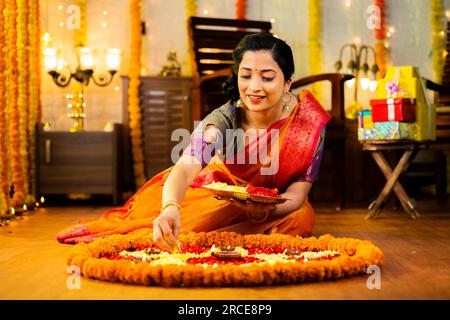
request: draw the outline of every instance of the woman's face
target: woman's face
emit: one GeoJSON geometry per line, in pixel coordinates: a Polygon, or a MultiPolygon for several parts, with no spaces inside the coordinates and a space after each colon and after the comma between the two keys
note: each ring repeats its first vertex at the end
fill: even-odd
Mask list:
{"type": "Polygon", "coordinates": [[[272,57],[271,51],[267,50],[262,50],[258,51],[246,51],[239,66],[238,75],[238,86],[241,99],[248,109],[252,111],[265,111],[272,108],[281,107],[281,99],[283,92],[289,90],[290,85],[290,81],[285,81],[284,74],[276,61],[272,57]]]}

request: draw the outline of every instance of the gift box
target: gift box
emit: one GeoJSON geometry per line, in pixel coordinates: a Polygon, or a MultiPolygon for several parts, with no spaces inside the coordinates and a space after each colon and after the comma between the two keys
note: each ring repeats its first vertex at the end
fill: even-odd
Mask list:
{"type": "Polygon", "coordinates": [[[385,77],[388,79],[392,79],[396,77],[399,78],[413,78],[417,77],[416,67],[414,66],[388,66],[385,77]]]}
{"type": "Polygon", "coordinates": [[[397,98],[391,98],[387,99],[374,99],[370,100],[370,104],[372,108],[372,118],[373,122],[397,121],[404,122],[415,122],[415,99],[397,98]]]}
{"type": "Polygon", "coordinates": [[[419,79],[417,75],[417,71],[416,67],[412,66],[388,66],[385,77],[378,81],[377,91],[377,95],[379,99],[386,98],[416,98],[417,91],[420,87],[420,83],[419,79]],[[394,93],[389,91],[389,84],[391,84],[394,83],[400,90],[394,93]]]}
{"type": "Polygon", "coordinates": [[[420,73],[418,69],[416,71],[417,75],[420,80],[420,89],[419,87],[416,103],[416,134],[415,139],[419,141],[430,140],[436,140],[436,106],[428,100],[429,98],[426,93],[427,93],[424,80],[420,73]]]}
{"type": "Polygon", "coordinates": [[[374,129],[369,129],[359,128],[358,131],[358,139],[359,141],[370,140],[375,140],[376,138],[376,130],[374,129]]]}
{"type": "Polygon", "coordinates": [[[365,129],[373,129],[374,127],[374,125],[372,119],[372,111],[370,110],[363,110],[358,112],[358,128],[365,129]]]}
{"type": "Polygon", "coordinates": [[[430,103],[422,76],[421,75],[419,69],[413,66],[404,66],[400,67],[388,66],[385,78],[379,80],[378,84],[377,95],[378,99],[395,98],[413,98],[416,100],[415,111],[415,136],[412,138],[419,141],[430,140],[436,140],[436,135],[435,131],[436,127],[436,110],[434,104],[430,103]]]}
{"type": "Polygon", "coordinates": [[[379,140],[379,139],[383,140],[406,139],[415,139],[416,127],[415,123],[410,123],[395,121],[388,121],[386,122],[375,122],[374,125],[375,135],[375,139],[379,140]]]}

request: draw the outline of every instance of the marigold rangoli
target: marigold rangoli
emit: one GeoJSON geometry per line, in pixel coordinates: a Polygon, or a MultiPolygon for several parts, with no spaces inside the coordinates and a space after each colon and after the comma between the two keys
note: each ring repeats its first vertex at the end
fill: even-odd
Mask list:
{"type": "Polygon", "coordinates": [[[309,238],[294,237],[287,235],[241,235],[230,232],[190,233],[179,235],[180,248],[172,253],[162,251],[153,244],[151,231],[146,231],[132,235],[116,235],[95,241],[89,244],[79,244],[75,246],[68,260],[68,265],[78,266],[85,277],[108,281],[116,281],[135,284],[169,286],[245,286],[286,284],[343,278],[366,273],[368,266],[375,265],[382,266],[384,255],[380,249],[368,241],[349,238],[335,238],[330,235],[324,235],[318,238],[313,237],[309,238]]]}

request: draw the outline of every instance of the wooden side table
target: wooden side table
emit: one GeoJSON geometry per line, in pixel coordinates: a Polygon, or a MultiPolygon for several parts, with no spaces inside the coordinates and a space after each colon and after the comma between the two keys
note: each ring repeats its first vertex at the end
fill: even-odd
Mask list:
{"type": "Polygon", "coordinates": [[[44,131],[42,124],[38,124],[36,132],[36,196],[77,193],[86,194],[105,194],[112,195],[113,205],[117,205],[122,201],[121,188],[121,166],[120,161],[121,135],[122,125],[116,123],[112,132],[96,131],[71,132],[65,131],[44,131]]]}
{"type": "Polygon", "coordinates": [[[366,217],[366,219],[377,218],[383,209],[384,204],[391,192],[393,190],[399,199],[402,206],[410,217],[414,219],[421,217],[404,189],[398,180],[401,174],[405,172],[420,150],[428,148],[428,143],[406,140],[368,140],[363,143],[363,150],[369,151],[372,156],[386,178],[387,182],[375,201],[370,204],[369,209],[369,213],[366,217]],[[397,151],[399,150],[404,152],[393,171],[382,152],[385,151],[397,151]]]}

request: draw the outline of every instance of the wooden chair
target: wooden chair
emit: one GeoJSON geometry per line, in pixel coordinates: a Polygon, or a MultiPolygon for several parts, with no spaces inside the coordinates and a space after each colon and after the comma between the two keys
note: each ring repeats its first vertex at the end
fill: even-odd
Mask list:
{"type": "Polygon", "coordinates": [[[332,164],[331,178],[332,182],[333,197],[335,200],[336,211],[345,207],[345,200],[346,196],[345,192],[346,182],[346,140],[348,136],[348,130],[346,126],[345,114],[344,89],[344,82],[353,78],[354,76],[349,74],[331,73],[314,75],[299,79],[293,82],[291,86],[291,91],[299,88],[310,85],[317,82],[328,81],[331,83],[331,107],[330,114],[332,118],[327,125],[325,141],[325,152],[330,152],[330,156],[332,164]]]}
{"type": "Polygon", "coordinates": [[[232,52],[242,38],[248,34],[262,32],[270,33],[271,27],[271,22],[250,20],[225,19],[198,17],[190,17],[188,21],[188,29],[191,64],[193,76],[192,95],[193,120],[200,120],[216,108],[227,102],[227,99],[223,92],[222,86],[224,82],[231,74],[231,66],[233,65],[232,52]]]}
{"type": "MultiPolygon", "coordinates": [[[[424,78],[426,88],[434,92],[434,102],[436,109],[436,140],[431,143],[429,147],[431,151],[431,155],[427,161],[416,161],[411,164],[410,172],[420,172],[424,173],[429,172],[434,176],[434,181],[437,200],[440,202],[446,202],[447,198],[447,157],[450,153],[450,55],[447,54],[443,68],[444,71],[442,80],[442,84],[438,84],[428,79],[424,78]]],[[[450,42],[450,21],[447,24],[447,42],[450,42]]]]}
{"type": "MultiPolygon", "coordinates": [[[[431,152],[431,161],[416,161],[411,164],[410,172],[431,172],[434,177],[434,181],[437,200],[440,202],[446,202],[447,198],[447,157],[450,153],[450,73],[444,73],[443,84],[440,85],[428,79],[425,79],[425,84],[428,89],[435,92],[435,96],[434,103],[436,107],[436,140],[430,143],[429,148],[431,152]]],[[[445,69],[450,68],[450,58],[448,57],[445,64],[445,69]]]]}

